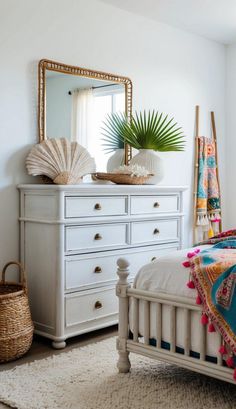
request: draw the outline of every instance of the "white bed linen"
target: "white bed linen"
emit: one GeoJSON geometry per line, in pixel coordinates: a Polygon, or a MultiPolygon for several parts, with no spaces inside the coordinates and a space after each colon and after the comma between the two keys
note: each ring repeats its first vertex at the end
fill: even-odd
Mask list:
{"type": "MultiPolygon", "coordinates": [[[[189,269],[182,266],[182,262],[187,260],[186,254],[194,249],[189,249],[174,251],[167,255],[160,257],[155,261],[144,266],[140,269],[134,280],[134,288],[149,291],[156,291],[164,293],[192,298],[196,298],[196,290],[189,289],[186,284],[189,279],[189,269]]],[[[198,312],[191,312],[191,338],[190,347],[192,351],[200,352],[200,327],[201,325],[198,312]]],[[[184,348],[184,314],[183,309],[177,309],[176,320],[176,346],[184,348]]],[[[206,353],[210,356],[216,356],[221,342],[220,337],[218,333],[207,333],[206,342],[206,353]]],[[[170,341],[170,307],[163,305],[162,312],[162,340],[169,343],[170,341]]],[[[155,306],[151,302],[150,313],[150,337],[155,339],[156,333],[156,323],[155,306]]],[[[144,326],[143,302],[139,302],[139,333],[143,336],[144,326]]],[[[133,329],[133,322],[132,301],[130,307],[130,324],[131,332],[133,329]]],[[[198,246],[201,250],[212,247],[208,245],[203,246],[198,246]]]]}

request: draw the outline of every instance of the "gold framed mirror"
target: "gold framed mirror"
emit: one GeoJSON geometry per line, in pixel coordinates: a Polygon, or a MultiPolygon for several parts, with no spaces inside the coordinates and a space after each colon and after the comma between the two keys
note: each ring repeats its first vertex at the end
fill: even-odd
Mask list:
{"type": "MultiPolygon", "coordinates": [[[[104,122],[106,115],[115,112],[125,112],[129,119],[132,111],[132,83],[129,78],[112,74],[60,63],[50,60],[44,59],[39,61],[38,70],[38,120],[39,142],[49,138],[67,137],[71,140],[75,140],[82,145],[87,148],[91,155],[98,161],[97,166],[97,171],[105,171],[105,160],[109,157],[102,146],[102,135],[101,126],[104,122]]],[[[124,160],[127,165],[129,161],[130,153],[129,145],[125,144],[124,149],[125,155],[124,160]]]]}

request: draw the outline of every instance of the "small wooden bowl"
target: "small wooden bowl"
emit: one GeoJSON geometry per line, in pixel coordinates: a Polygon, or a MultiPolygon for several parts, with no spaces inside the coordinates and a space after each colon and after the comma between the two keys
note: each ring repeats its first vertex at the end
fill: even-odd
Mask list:
{"type": "Polygon", "coordinates": [[[98,172],[93,174],[94,178],[98,180],[105,180],[110,181],[116,184],[129,185],[142,185],[152,176],[151,174],[147,176],[132,176],[128,174],[118,173],[104,173],[98,172]]]}

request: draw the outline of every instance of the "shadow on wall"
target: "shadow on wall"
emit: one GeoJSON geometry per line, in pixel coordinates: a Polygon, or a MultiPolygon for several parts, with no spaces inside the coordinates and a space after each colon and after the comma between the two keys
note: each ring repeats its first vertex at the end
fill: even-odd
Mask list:
{"type": "MultiPolygon", "coordinates": [[[[27,175],[25,168],[25,159],[32,145],[28,145],[23,148],[16,151],[8,158],[2,177],[6,182],[6,185],[0,188],[0,195],[1,199],[0,204],[0,273],[5,263],[11,260],[19,260],[20,255],[19,248],[19,193],[16,186],[21,183],[37,183],[37,180],[27,175]]],[[[7,279],[15,279],[19,276],[14,269],[10,269],[7,279]]]]}
{"type": "Polygon", "coordinates": [[[5,177],[6,179],[11,181],[11,184],[16,186],[17,184],[22,183],[32,183],[33,179],[33,178],[27,175],[27,171],[25,167],[25,161],[28,154],[33,145],[27,145],[22,148],[17,150],[9,157],[5,167],[5,177]]]}
{"type": "MultiPolygon", "coordinates": [[[[28,176],[25,167],[25,160],[32,146],[38,142],[37,127],[37,73],[38,61],[30,61],[27,67],[28,78],[29,78],[28,84],[29,88],[31,116],[28,117],[30,122],[27,126],[31,129],[32,141],[32,145],[26,145],[22,148],[20,145],[20,140],[18,145],[14,147],[15,151],[9,156],[3,169],[1,172],[0,187],[0,270],[0,274],[5,263],[11,260],[20,260],[19,220],[19,193],[17,189],[17,184],[28,183],[38,183],[40,182],[39,178],[35,178],[28,176]]],[[[18,279],[18,271],[11,267],[7,275],[7,279],[14,280],[18,279]]],[[[4,155],[4,159],[8,156],[8,151],[4,155]]]]}

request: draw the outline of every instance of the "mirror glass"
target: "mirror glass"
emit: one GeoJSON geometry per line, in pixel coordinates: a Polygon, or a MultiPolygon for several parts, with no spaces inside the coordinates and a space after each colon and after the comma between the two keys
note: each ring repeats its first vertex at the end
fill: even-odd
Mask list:
{"type": "Polygon", "coordinates": [[[96,168],[98,172],[107,172],[107,159],[115,152],[107,153],[104,149],[104,144],[102,132],[103,123],[108,115],[115,112],[126,112],[126,87],[124,83],[91,78],[84,76],[69,74],[45,69],[45,101],[44,124],[44,138],[55,138],[66,137],[72,141],[76,141],[87,149],[96,162],[96,168]]]}

